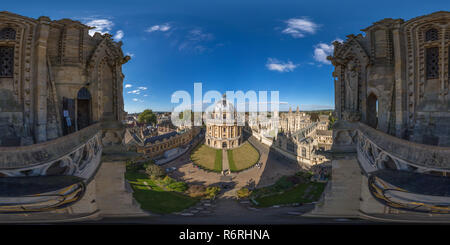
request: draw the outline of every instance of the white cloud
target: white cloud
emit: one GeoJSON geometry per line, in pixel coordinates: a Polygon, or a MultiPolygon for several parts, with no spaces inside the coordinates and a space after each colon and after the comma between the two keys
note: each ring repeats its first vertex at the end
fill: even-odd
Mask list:
{"type": "Polygon", "coordinates": [[[140,99],[134,98],[133,97],[132,101],[137,102],[141,102],[141,103],[145,101],[140,99]]]}
{"type": "Polygon", "coordinates": [[[124,32],[122,30],[118,30],[115,35],[114,38],[116,41],[120,41],[123,37],[124,36],[124,32]]]}
{"type": "Polygon", "coordinates": [[[124,88],[125,86],[125,88],[129,88],[133,86],[130,84],[125,84],[124,88]]]}
{"type": "Polygon", "coordinates": [[[280,61],[274,58],[268,58],[268,60],[266,64],[266,66],[269,70],[281,72],[289,72],[294,70],[298,65],[292,63],[291,61],[285,62],[280,61]]]}
{"type": "Polygon", "coordinates": [[[166,24],[156,25],[150,27],[146,29],[146,32],[153,32],[158,31],[165,32],[171,29],[171,27],[167,22],[166,24]]]}
{"type": "Polygon", "coordinates": [[[127,52],[126,55],[131,57],[132,59],[135,55],[135,54],[127,52]]]}
{"type": "Polygon", "coordinates": [[[187,33],[185,37],[185,40],[178,45],[179,52],[180,51],[192,51],[200,54],[207,50],[211,50],[212,49],[207,46],[207,42],[213,41],[215,38],[213,34],[211,33],[204,32],[201,28],[194,28],[187,33]]]}
{"type": "Polygon", "coordinates": [[[210,33],[206,33],[204,32],[199,28],[195,28],[188,33],[187,38],[192,41],[209,41],[214,39],[214,35],[210,33]]]}
{"type": "Polygon", "coordinates": [[[305,34],[314,34],[319,27],[319,25],[315,23],[304,17],[302,18],[292,18],[284,22],[288,25],[287,26],[282,32],[283,33],[288,34],[295,38],[300,38],[305,36],[305,34]]]}
{"type": "MultiPolygon", "coordinates": [[[[137,95],[142,94],[140,93],[148,89],[147,87],[141,86],[139,87],[138,88],[127,92],[129,94],[133,94],[137,95]]],[[[126,86],[124,87],[128,88],[127,85],[129,85],[129,87],[133,86],[130,84],[124,85],[126,86]]]]}
{"type": "Polygon", "coordinates": [[[107,19],[91,19],[85,23],[87,25],[96,28],[89,30],[89,35],[93,36],[96,32],[98,32],[103,35],[103,34],[108,33],[111,31],[114,24],[113,22],[107,19]]]}
{"type": "MultiPolygon", "coordinates": [[[[334,50],[334,46],[332,44],[320,43],[314,46],[314,56],[313,56],[315,60],[321,63],[327,64],[331,64],[332,63],[328,60],[327,59],[328,56],[332,55],[334,50]]],[[[344,40],[338,39],[336,39],[332,42],[337,41],[341,42],[344,40]]]]}
{"type": "Polygon", "coordinates": [[[130,91],[127,93],[136,94],[140,94],[141,91],[138,89],[130,91]]]}

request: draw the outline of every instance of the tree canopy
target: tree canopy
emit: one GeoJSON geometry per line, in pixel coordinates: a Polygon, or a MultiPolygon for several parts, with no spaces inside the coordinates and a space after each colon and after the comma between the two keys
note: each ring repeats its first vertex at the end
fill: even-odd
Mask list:
{"type": "Polygon", "coordinates": [[[151,124],[155,124],[157,123],[157,119],[156,114],[155,114],[151,111],[153,110],[147,109],[140,113],[138,117],[138,122],[141,123],[151,124]]]}

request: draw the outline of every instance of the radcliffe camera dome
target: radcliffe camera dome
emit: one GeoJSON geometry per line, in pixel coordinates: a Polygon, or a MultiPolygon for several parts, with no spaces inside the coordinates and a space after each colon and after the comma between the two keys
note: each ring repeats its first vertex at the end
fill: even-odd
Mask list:
{"type": "Polygon", "coordinates": [[[216,102],[215,101],[214,107],[211,118],[216,119],[231,119],[236,117],[234,117],[236,114],[236,110],[234,106],[230,101],[226,99],[226,95],[224,94],[223,93],[222,99],[216,102]]]}
{"type": "Polygon", "coordinates": [[[234,106],[231,102],[226,99],[226,95],[223,93],[222,99],[216,102],[214,105],[211,116],[210,118],[206,120],[206,127],[207,131],[205,137],[207,145],[214,148],[224,148],[231,149],[237,147],[242,143],[241,139],[242,135],[242,126],[238,126],[235,120],[236,116],[236,110],[234,106]]]}

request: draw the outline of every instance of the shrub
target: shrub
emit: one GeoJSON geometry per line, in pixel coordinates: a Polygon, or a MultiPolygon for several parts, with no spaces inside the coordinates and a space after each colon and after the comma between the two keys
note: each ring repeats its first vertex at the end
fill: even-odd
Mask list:
{"type": "Polygon", "coordinates": [[[143,169],[147,169],[148,166],[152,164],[155,164],[154,160],[151,160],[147,161],[142,164],[143,168],[143,169]]]}
{"type": "Polygon", "coordinates": [[[126,163],[126,171],[133,172],[137,172],[142,169],[143,169],[142,164],[136,162],[131,160],[127,160],[126,163]]]}
{"type": "Polygon", "coordinates": [[[187,191],[187,194],[191,197],[201,197],[205,195],[206,187],[202,185],[190,185],[187,191]]]}
{"type": "Polygon", "coordinates": [[[294,184],[288,180],[289,179],[285,176],[282,176],[275,184],[275,189],[277,189],[277,191],[285,190],[291,188],[294,184]]]}
{"type": "Polygon", "coordinates": [[[155,178],[159,178],[165,175],[165,174],[164,170],[160,167],[154,164],[148,164],[146,168],[146,173],[149,177],[154,179],[155,178]]]}
{"type": "Polygon", "coordinates": [[[249,197],[251,193],[249,189],[244,187],[240,189],[235,193],[237,193],[237,197],[241,199],[242,198],[247,198],[249,197]]]}
{"type": "Polygon", "coordinates": [[[211,187],[207,187],[205,191],[205,198],[210,199],[214,199],[219,192],[220,192],[220,188],[216,186],[209,186],[211,187]]]}
{"type": "Polygon", "coordinates": [[[187,184],[183,182],[175,182],[168,185],[168,187],[172,190],[178,192],[183,192],[187,190],[188,188],[187,184]]]}
{"type": "Polygon", "coordinates": [[[161,184],[163,184],[165,186],[170,186],[168,185],[172,184],[176,182],[176,180],[168,176],[166,176],[161,180],[161,184]]]}

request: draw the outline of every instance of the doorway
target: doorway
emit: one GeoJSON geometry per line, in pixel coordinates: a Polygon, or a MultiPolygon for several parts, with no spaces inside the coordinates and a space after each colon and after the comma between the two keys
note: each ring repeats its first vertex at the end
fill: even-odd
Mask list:
{"type": "Polygon", "coordinates": [[[77,129],[80,130],[90,125],[91,123],[91,95],[87,88],[84,87],[79,90],[77,97],[77,129]]]}
{"type": "Polygon", "coordinates": [[[371,93],[368,98],[367,101],[367,124],[371,127],[375,128],[376,129],[378,125],[378,119],[379,105],[377,96],[375,94],[371,93]]]}

